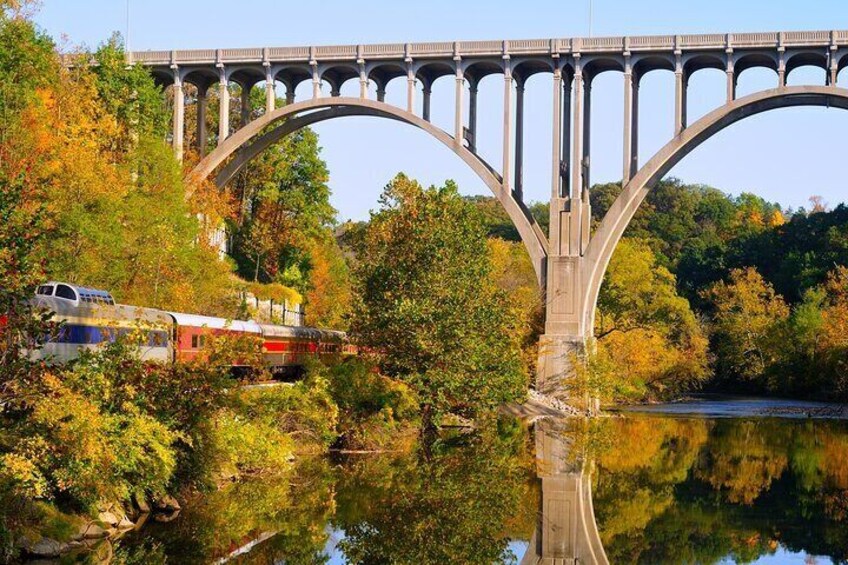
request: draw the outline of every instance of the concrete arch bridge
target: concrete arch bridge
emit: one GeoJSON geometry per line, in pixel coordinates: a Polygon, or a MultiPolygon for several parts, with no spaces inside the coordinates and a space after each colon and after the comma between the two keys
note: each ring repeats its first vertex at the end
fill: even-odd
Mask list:
{"type": "Polygon", "coordinates": [[[737,121],[771,109],[794,106],[824,106],[848,109],[848,89],[837,87],[837,74],[848,65],[848,31],[826,31],[419,43],[309,47],[134,52],[128,55],[132,62],[147,66],[161,85],[175,88],[173,147],[182,156],[185,134],[185,84],[197,86],[197,135],[201,152],[207,147],[206,98],[209,88],[218,88],[221,109],[216,149],[203,157],[193,174],[213,178],[223,187],[243,165],[277,139],[306,126],[337,117],[359,115],[383,117],[421,128],[456,153],[489,187],[515,225],[532,260],[546,303],[545,333],[541,341],[537,386],[553,394],[565,391],[573,352],[582,350],[593,335],[595,305],[607,265],[619,239],[650,188],[680,160],[708,138],[737,121]],[[623,191],[594,231],[589,206],[592,84],[595,78],[608,71],[621,74],[625,108],[622,144],[623,191]],[[553,100],[549,133],[552,137],[549,234],[543,233],[523,203],[524,85],[528,78],[539,73],[550,74],[553,100]],[[640,82],[647,74],[662,70],[674,72],[674,137],[644,164],[638,160],[640,82]],[[477,153],[477,93],[480,80],[493,73],[503,75],[503,165],[498,172],[477,153]],[[726,102],[694,123],[686,119],[690,77],[705,69],[719,69],[726,74],[726,102]],[[240,129],[232,131],[229,120],[230,82],[238,83],[246,100],[254,86],[263,82],[267,97],[263,115],[253,120],[243,111],[240,129]],[[430,122],[432,83],[444,75],[455,79],[453,129],[447,132],[430,122]],[[775,87],[737,99],[736,88],[740,75],[757,66],[772,70],[775,87]],[[818,85],[787,86],[787,79],[798,67],[820,67],[822,79],[818,85]],[[406,105],[402,108],[385,102],[386,85],[395,80],[406,80],[406,105]],[[312,97],[296,101],[294,91],[304,81],[312,83],[312,97]],[[341,88],[347,81],[358,81],[359,97],[341,97],[341,88]],[[287,105],[275,108],[276,88],[285,87],[287,105]],[[371,84],[376,85],[376,100],[368,95],[371,84]],[[330,84],[329,97],[322,92],[321,84],[330,84]],[[418,113],[416,96],[423,96],[418,113]]]}

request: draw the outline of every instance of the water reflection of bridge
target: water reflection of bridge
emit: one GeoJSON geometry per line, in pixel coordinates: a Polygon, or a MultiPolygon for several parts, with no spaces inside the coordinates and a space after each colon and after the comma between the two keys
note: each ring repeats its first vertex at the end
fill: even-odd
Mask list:
{"type": "Polygon", "coordinates": [[[574,435],[569,433],[565,425],[551,420],[539,420],[535,426],[537,474],[541,480],[541,504],[536,527],[521,565],[609,564],[597,528],[592,501],[591,478],[588,462],[583,458],[574,445],[574,435]]]}

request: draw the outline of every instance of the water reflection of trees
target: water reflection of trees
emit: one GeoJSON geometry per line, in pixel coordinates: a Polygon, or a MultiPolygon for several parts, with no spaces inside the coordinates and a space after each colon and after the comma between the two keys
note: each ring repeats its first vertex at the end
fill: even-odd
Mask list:
{"type": "Polygon", "coordinates": [[[175,520],[168,523],[148,523],[137,537],[131,537],[123,541],[117,552],[118,563],[150,563],[210,564],[227,560],[231,563],[273,563],[283,558],[286,564],[321,564],[327,561],[324,551],[328,536],[325,526],[333,510],[332,481],[333,471],[327,460],[317,458],[300,463],[293,473],[257,478],[228,485],[220,489],[192,497],[175,520]]]}
{"type": "Polygon", "coordinates": [[[534,515],[520,510],[530,505],[535,511],[535,500],[528,478],[531,471],[527,445],[527,434],[523,427],[510,424],[499,429],[439,442],[427,450],[421,449],[411,457],[389,457],[367,458],[354,463],[341,475],[337,488],[337,511],[332,524],[346,533],[339,546],[350,563],[414,563],[423,564],[512,562],[515,558],[509,551],[508,544],[515,530],[528,530],[526,523],[534,515]]]}
{"type": "Polygon", "coordinates": [[[300,464],[290,476],[261,478],[234,484],[191,500],[177,520],[168,524],[152,524],[141,538],[125,542],[119,551],[124,562],[163,563],[208,563],[213,562],[311,564],[327,563],[325,549],[331,536],[344,535],[337,547],[349,563],[415,563],[422,564],[515,562],[508,545],[513,538],[529,539],[535,525],[538,491],[533,472],[529,432],[524,424],[506,420],[473,434],[459,434],[407,452],[350,456],[332,461],[318,459],[300,464]]]}
{"type": "MultiPolygon", "coordinates": [[[[244,482],[198,498],[171,524],[153,524],[138,545],[145,562],[209,563],[231,555],[242,547],[262,539],[248,554],[233,557],[233,563],[326,564],[324,548],[331,536],[344,536],[337,548],[350,563],[478,563],[515,562],[508,541],[532,539],[523,563],[543,562],[545,555],[585,554],[582,562],[639,563],[712,563],[729,556],[746,563],[780,548],[848,559],[848,423],[763,420],[744,421],[634,417],[538,424],[534,435],[519,423],[502,421],[498,427],[442,439],[426,449],[305,462],[291,476],[244,482]],[[595,518],[600,535],[593,533],[595,518]]],[[[132,555],[131,541],[118,550],[132,555]]]]}
{"type": "Polygon", "coordinates": [[[731,420],[683,420],[663,418],[625,418],[598,423],[593,433],[604,439],[596,451],[597,471],[595,478],[594,501],[602,538],[611,562],[656,563],[713,562],[729,555],[744,562],[775,552],[781,544],[791,550],[828,555],[843,561],[848,558],[848,465],[848,435],[845,423],[766,420],[747,421],[731,420]]]}

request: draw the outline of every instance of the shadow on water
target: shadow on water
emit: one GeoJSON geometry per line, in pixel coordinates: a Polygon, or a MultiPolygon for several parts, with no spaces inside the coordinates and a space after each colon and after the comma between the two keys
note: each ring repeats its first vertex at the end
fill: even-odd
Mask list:
{"type": "Polygon", "coordinates": [[[441,438],[428,450],[306,460],[287,475],[239,483],[192,500],[174,523],[153,524],[115,550],[123,563],[390,563],[394,564],[495,563],[536,564],[565,563],[699,563],[815,561],[815,555],[840,564],[848,561],[848,423],[837,421],[800,421],[769,419],[693,419],[646,416],[630,416],[586,421],[539,420],[533,428],[508,419],[478,433],[441,438]]]}

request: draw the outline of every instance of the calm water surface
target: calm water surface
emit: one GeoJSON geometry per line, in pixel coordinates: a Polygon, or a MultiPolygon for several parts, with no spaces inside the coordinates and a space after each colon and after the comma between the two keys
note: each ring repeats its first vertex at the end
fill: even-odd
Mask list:
{"type": "Polygon", "coordinates": [[[542,558],[578,558],[580,563],[848,563],[848,422],[837,420],[690,417],[679,415],[633,414],[593,421],[539,422],[533,428],[510,420],[479,434],[445,438],[428,449],[414,448],[410,452],[320,459],[301,463],[288,477],[243,482],[190,502],[178,519],[167,524],[152,523],[115,550],[129,563],[236,563],[240,564],[357,563],[539,563],[542,558]]]}

